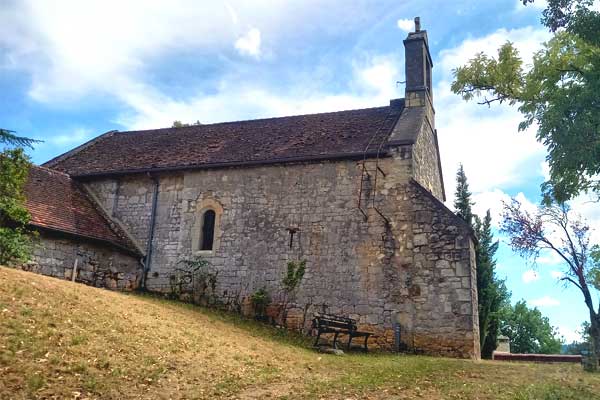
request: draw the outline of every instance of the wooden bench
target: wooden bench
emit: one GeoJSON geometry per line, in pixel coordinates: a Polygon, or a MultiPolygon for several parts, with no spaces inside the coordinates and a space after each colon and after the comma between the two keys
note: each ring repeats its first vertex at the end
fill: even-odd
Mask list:
{"type": "Polygon", "coordinates": [[[353,338],[364,337],[364,344],[362,347],[366,353],[368,350],[367,343],[368,339],[371,335],[371,333],[358,331],[357,326],[357,321],[353,319],[345,317],[329,314],[316,314],[312,322],[313,329],[317,329],[317,334],[314,346],[318,346],[321,334],[328,333],[334,333],[333,348],[337,349],[338,335],[343,334],[348,335],[348,341],[345,347],[350,350],[353,338]]]}

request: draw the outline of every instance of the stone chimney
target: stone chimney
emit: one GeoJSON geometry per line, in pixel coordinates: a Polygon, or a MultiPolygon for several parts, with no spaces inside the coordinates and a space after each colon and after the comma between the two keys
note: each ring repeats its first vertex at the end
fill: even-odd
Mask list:
{"type": "Polygon", "coordinates": [[[427,107],[431,125],[433,126],[432,83],[432,69],[433,65],[429,50],[427,31],[421,30],[420,17],[415,17],[415,28],[414,32],[410,32],[404,41],[405,51],[405,76],[406,80],[405,99],[405,107],[427,107]]]}

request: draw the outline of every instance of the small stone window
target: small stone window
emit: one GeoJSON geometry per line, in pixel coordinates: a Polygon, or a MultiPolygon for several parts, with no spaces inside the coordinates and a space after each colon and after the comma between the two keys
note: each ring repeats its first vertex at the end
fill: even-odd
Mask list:
{"type": "Polygon", "coordinates": [[[201,243],[200,250],[205,251],[212,251],[214,242],[215,232],[215,226],[216,214],[214,210],[209,209],[204,212],[202,220],[202,224],[201,243]]]}
{"type": "Polygon", "coordinates": [[[219,249],[220,245],[220,239],[222,235],[221,228],[221,220],[223,213],[223,207],[219,202],[214,199],[205,199],[197,203],[193,218],[193,225],[190,234],[192,251],[195,255],[208,256],[214,256],[219,249]]]}

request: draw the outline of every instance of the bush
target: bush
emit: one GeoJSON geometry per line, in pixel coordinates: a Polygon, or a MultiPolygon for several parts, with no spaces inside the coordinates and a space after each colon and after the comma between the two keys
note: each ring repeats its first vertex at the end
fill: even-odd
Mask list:
{"type": "Polygon", "coordinates": [[[270,296],[265,288],[261,288],[251,295],[250,300],[254,309],[255,317],[258,319],[265,319],[266,315],[266,310],[268,306],[271,302],[270,296]]]}

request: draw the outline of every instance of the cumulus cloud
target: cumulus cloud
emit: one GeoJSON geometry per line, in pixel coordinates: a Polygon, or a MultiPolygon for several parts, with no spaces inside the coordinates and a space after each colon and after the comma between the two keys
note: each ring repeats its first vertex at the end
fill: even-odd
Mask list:
{"type": "Polygon", "coordinates": [[[391,57],[370,57],[353,63],[350,85],[353,88],[345,93],[333,94],[316,90],[308,94],[291,92],[287,95],[276,94],[265,89],[227,79],[219,85],[219,92],[212,94],[201,93],[183,101],[170,98],[148,87],[139,89],[125,94],[127,103],[132,105],[136,112],[124,114],[120,117],[120,123],[133,129],[143,129],[153,127],[170,125],[174,119],[185,121],[199,120],[206,123],[237,119],[278,116],[350,109],[386,104],[394,94],[394,79],[399,73],[398,66],[400,61],[391,57]]]}
{"type": "Polygon", "coordinates": [[[241,55],[246,55],[251,56],[257,58],[261,55],[261,32],[256,28],[251,28],[247,33],[236,40],[234,45],[235,47],[241,55]]]}
{"type": "Polygon", "coordinates": [[[397,22],[397,27],[401,30],[408,33],[409,32],[413,31],[414,27],[414,21],[411,19],[398,19],[397,22]]]}
{"type": "Polygon", "coordinates": [[[525,271],[522,275],[522,281],[526,284],[539,280],[539,274],[535,271],[530,269],[530,270],[525,271]]]}
{"type": "MultiPolygon", "coordinates": [[[[265,56],[264,37],[286,46],[291,35],[316,35],[313,24],[328,27],[327,34],[341,35],[377,11],[366,1],[350,4],[335,0],[329,6],[337,12],[322,13],[317,0],[294,0],[287,2],[229,0],[225,3],[176,0],[166,3],[142,1],[91,0],[84,3],[74,0],[64,0],[51,3],[25,0],[0,9],[0,66],[28,72],[31,76],[30,97],[39,102],[55,105],[64,104],[71,105],[82,99],[98,95],[112,97],[122,104],[122,114],[115,120],[129,128],[170,125],[174,119],[208,122],[279,115],[300,112],[325,111],[386,104],[395,94],[395,82],[400,76],[390,77],[390,71],[397,73],[396,68],[374,60],[378,54],[358,54],[354,60],[349,59],[353,74],[344,90],[325,91],[312,74],[304,78],[296,76],[292,86],[284,92],[278,92],[258,81],[241,76],[246,61],[231,57],[236,52],[253,58],[265,56]],[[156,69],[168,65],[168,60],[182,55],[199,54],[221,64],[206,86],[192,85],[177,93],[155,85],[156,69]],[[252,27],[248,30],[240,30],[240,26],[252,27]],[[385,79],[385,91],[379,90],[385,79]],[[115,28],[107,29],[107,21],[115,28]]],[[[314,68],[332,68],[329,63],[314,68]]]]}
{"type": "MultiPolygon", "coordinates": [[[[473,193],[492,192],[485,196],[489,200],[500,197],[499,188],[526,182],[540,176],[540,170],[528,168],[529,164],[539,165],[544,160],[545,148],[535,140],[535,129],[519,133],[517,129],[522,117],[515,108],[504,105],[494,105],[492,109],[464,101],[450,91],[454,69],[465,64],[480,51],[490,55],[497,55],[497,49],[509,39],[520,52],[526,64],[531,62],[531,56],[549,36],[544,28],[527,27],[513,30],[501,29],[483,37],[467,39],[457,46],[440,52],[436,68],[441,79],[435,88],[434,97],[437,111],[437,122],[444,174],[444,179],[447,185],[453,185],[459,163],[463,163],[473,193]]],[[[449,191],[448,201],[452,201],[453,191],[449,191]]]]}
{"type": "Polygon", "coordinates": [[[552,307],[560,305],[560,301],[550,296],[545,296],[527,302],[530,304],[536,307],[552,307]]]}

